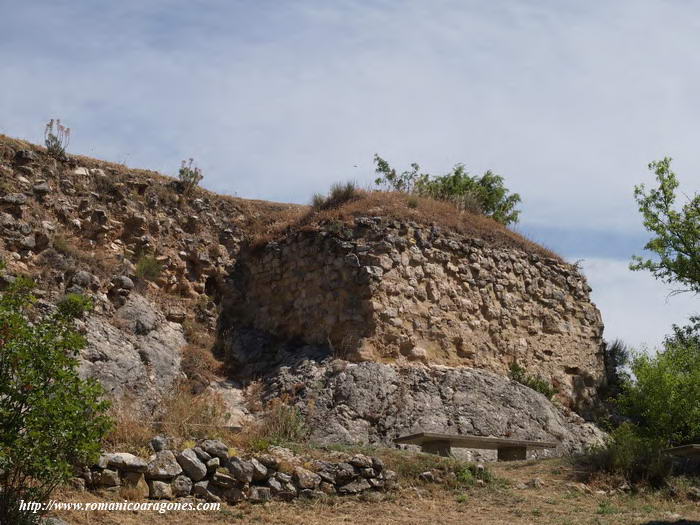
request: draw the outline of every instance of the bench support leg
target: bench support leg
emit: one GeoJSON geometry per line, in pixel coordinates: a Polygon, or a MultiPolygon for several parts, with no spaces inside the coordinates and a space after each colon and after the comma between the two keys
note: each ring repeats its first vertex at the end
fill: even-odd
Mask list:
{"type": "Polygon", "coordinates": [[[504,461],[527,460],[527,451],[526,447],[508,447],[506,448],[499,448],[498,450],[497,457],[498,461],[504,461]]]}
{"type": "Polygon", "coordinates": [[[421,447],[422,452],[427,453],[434,454],[445,457],[451,457],[451,447],[449,441],[430,441],[422,444],[421,447]]]}

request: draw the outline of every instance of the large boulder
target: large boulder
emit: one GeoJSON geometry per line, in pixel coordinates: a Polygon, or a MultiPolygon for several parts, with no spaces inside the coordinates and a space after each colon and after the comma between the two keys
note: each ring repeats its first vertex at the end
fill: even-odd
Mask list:
{"type": "MultiPolygon", "coordinates": [[[[569,454],[582,451],[589,445],[600,443],[605,434],[573,412],[555,405],[543,395],[508,378],[486,371],[467,368],[453,368],[442,366],[400,366],[369,362],[333,367],[329,360],[319,362],[307,360],[295,366],[283,367],[267,379],[269,397],[296,394],[296,404],[305,415],[312,440],[322,443],[382,444],[392,447],[395,437],[420,432],[433,432],[558,442],[557,449],[535,452],[541,456],[569,454]],[[298,390],[300,384],[306,385],[304,389],[298,390]],[[313,407],[306,401],[313,400],[313,407]]],[[[355,464],[362,458],[355,457],[355,464]]]]}
{"type": "MultiPolygon", "coordinates": [[[[152,304],[151,311],[156,313],[157,320],[153,329],[145,333],[135,333],[134,329],[121,330],[106,318],[95,315],[88,316],[85,321],[85,333],[88,344],[80,353],[80,372],[82,377],[91,377],[99,380],[111,399],[126,397],[138,400],[139,404],[148,410],[154,408],[163,395],[180,376],[181,350],[186,344],[181,327],[165,320],[164,315],[152,304]]],[[[129,296],[126,306],[135,301],[141,304],[144,299],[135,293],[129,296]]]]}

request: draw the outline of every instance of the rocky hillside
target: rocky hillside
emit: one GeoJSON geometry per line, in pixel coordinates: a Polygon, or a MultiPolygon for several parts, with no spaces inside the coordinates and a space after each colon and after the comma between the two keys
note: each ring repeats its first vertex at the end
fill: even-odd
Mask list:
{"type": "Polygon", "coordinates": [[[337,210],[314,214],[307,207],[219,196],[198,187],[189,195],[176,179],[78,156],[56,161],[41,147],[0,136],[0,256],[7,264],[0,286],[25,273],[37,281],[38,308],[50,309],[67,293],[89,294],[96,307],[80,324],[90,344],[80,355],[82,374],[98,378],[112,398],[130,399],[147,412],[155,410],[162,396],[183,380],[202,389],[222,389],[232,412],[241,411],[241,392],[254,379],[263,378],[263,398],[281,397],[302,407],[318,441],[390,442],[393,437],[408,430],[437,430],[562,441],[560,453],[576,450],[600,436],[573,413],[505,377],[509,364],[516,362],[545,377],[559,389],[561,401],[576,409],[591,402],[602,375],[599,347],[602,325],[582,275],[552,254],[484,217],[458,216],[445,204],[422,200],[410,205],[401,194],[369,193],[337,210]],[[213,375],[204,373],[200,361],[210,359],[213,351],[227,360],[213,375]]]}
{"type": "Polygon", "coordinates": [[[0,281],[6,283],[16,275],[25,274],[35,278],[40,304],[48,308],[67,293],[87,293],[95,300],[95,311],[82,326],[90,344],[80,357],[84,374],[98,378],[113,396],[128,395],[149,406],[183,374],[181,363],[182,350],[188,342],[208,346],[215,330],[222,285],[236,259],[240,242],[245,233],[296,211],[301,207],[224,197],[199,189],[185,199],[178,181],[155,173],[76,156],[62,162],[48,156],[43,148],[2,136],[0,140],[0,256],[8,266],[0,281]]]}

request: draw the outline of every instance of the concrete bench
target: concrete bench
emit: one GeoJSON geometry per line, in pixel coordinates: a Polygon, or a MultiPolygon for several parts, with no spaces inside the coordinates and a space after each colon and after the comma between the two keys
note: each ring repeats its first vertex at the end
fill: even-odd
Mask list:
{"type": "Polygon", "coordinates": [[[527,449],[532,448],[556,448],[557,444],[553,442],[547,442],[488,437],[421,432],[416,434],[400,437],[394,440],[398,444],[405,444],[420,445],[423,452],[435,454],[446,457],[451,455],[451,447],[487,450],[497,450],[498,461],[527,460],[527,449]]]}
{"type": "Polygon", "coordinates": [[[700,456],[700,444],[689,444],[687,445],[679,446],[674,448],[666,449],[665,452],[671,455],[685,457],[700,456]]]}

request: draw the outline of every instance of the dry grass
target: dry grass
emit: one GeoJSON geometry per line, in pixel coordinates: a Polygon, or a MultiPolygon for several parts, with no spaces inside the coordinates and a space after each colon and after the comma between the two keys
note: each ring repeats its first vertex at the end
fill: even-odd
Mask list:
{"type": "Polygon", "coordinates": [[[207,384],[221,373],[223,364],[217,360],[209,349],[188,343],[182,350],[182,356],[181,369],[190,380],[202,381],[207,384]]]}
{"type": "Polygon", "coordinates": [[[146,457],[150,455],[149,444],[151,438],[156,434],[149,415],[145,414],[141,405],[133,400],[123,399],[113,403],[108,412],[114,423],[114,427],[105,439],[104,446],[107,450],[113,451],[128,452],[146,457]]]}
{"type": "Polygon", "coordinates": [[[413,221],[418,223],[434,225],[469,237],[482,239],[491,246],[512,248],[561,261],[560,257],[553,252],[509,229],[489,217],[458,210],[450,203],[403,193],[391,192],[358,190],[359,197],[337,207],[323,210],[308,209],[304,214],[299,214],[298,210],[286,221],[280,219],[274,224],[268,224],[265,229],[255,231],[252,244],[256,247],[283,236],[290,230],[310,231],[319,229],[322,225],[336,223],[348,223],[359,216],[380,216],[401,221],[413,221]]]}
{"type": "Polygon", "coordinates": [[[150,456],[149,441],[156,435],[163,434],[172,439],[174,445],[178,446],[187,441],[204,438],[217,438],[231,443],[237,435],[227,427],[228,414],[226,406],[219,395],[208,390],[195,394],[188,384],[180,384],[161,399],[156,414],[148,414],[138,404],[128,400],[121,400],[114,403],[109,412],[115,423],[114,428],[104,441],[104,448],[110,451],[130,452],[142,456],[150,456]]]}
{"type": "MultiPolygon", "coordinates": [[[[700,506],[686,499],[670,499],[659,493],[622,494],[589,494],[572,490],[570,484],[577,476],[567,463],[560,460],[534,461],[493,464],[493,469],[499,478],[505,478],[507,482],[456,490],[433,484],[415,484],[403,482],[403,488],[379,502],[370,503],[359,497],[335,497],[322,501],[273,502],[263,505],[240,504],[235,506],[222,505],[222,510],[205,512],[172,512],[161,514],[152,511],[126,512],[64,512],[59,515],[73,525],[150,525],[166,523],[217,525],[244,523],[326,525],[361,523],[384,525],[420,525],[431,523],[450,525],[476,524],[609,525],[650,524],[654,522],[695,524],[700,521],[700,506]],[[519,483],[530,481],[537,476],[545,483],[544,489],[518,488],[519,483]]],[[[53,497],[59,501],[92,501],[103,499],[91,494],[62,490],[53,497]]],[[[105,495],[104,499],[119,500],[119,495],[105,495]]]]}
{"type": "Polygon", "coordinates": [[[308,432],[303,416],[297,408],[289,405],[285,399],[273,399],[266,407],[261,417],[254,423],[247,425],[242,432],[234,436],[233,441],[236,447],[245,450],[264,451],[271,445],[283,445],[302,442],[306,439],[308,432]]]}

